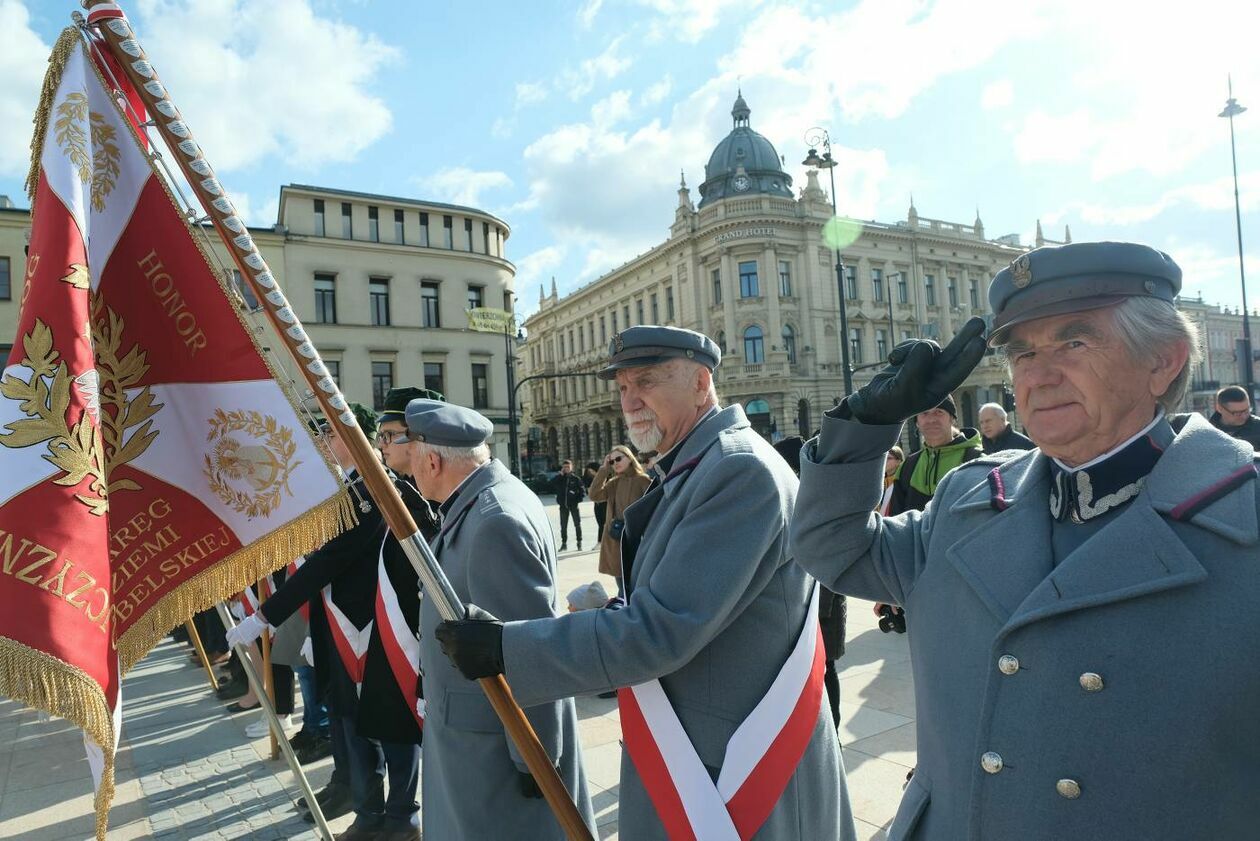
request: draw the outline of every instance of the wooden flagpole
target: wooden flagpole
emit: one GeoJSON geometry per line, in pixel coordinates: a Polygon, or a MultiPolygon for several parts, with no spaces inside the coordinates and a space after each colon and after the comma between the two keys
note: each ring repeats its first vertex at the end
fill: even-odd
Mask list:
{"type": "Polygon", "coordinates": [[[190,619],[185,624],[186,631],[198,655],[201,662],[207,673],[212,690],[218,691],[218,681],[194,622],[190,619]]]}
{"type": "MultiPolygon", "coordinates": [[[[271,658],[271,643],[269,631],[264,629],[261,639],[264,686],[265,693],[270,704],[274,710],[276,701],[276,690],[271,658]]],[[[270,757],[273,761],[279,757],[276,729],[269,727],[269,737],[270,757]]]]}
{"type": "MultiPolygon", "coordinates": [[[[106,0],[83,0],[89,27],[120,64],[151,116],[154,124],[234,262],[320,406],[348,450],[370,494],[411,563],[440,616],[447,620],[464,618],[464,608],[351,411],[348,402],[333,379],[246,228],[158,76],[117,3],[106,0]]],[[[570,841],[592,841],[592,837],[558,773],[502,675],[478,681],[570,841]]]]}

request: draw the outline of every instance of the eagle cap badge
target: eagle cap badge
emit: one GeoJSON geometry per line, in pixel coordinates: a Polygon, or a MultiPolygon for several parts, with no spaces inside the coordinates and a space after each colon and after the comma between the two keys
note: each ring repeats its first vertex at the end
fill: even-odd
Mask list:
{"type": "Polygon", "coordinates": [[[1024,255],[1011,262],[1012,278],[1013,285],[1018,289],[1022,289],[1026,287],[1031,283],[1033,279],[1030,262],[1028,255],[1024,255]]]}

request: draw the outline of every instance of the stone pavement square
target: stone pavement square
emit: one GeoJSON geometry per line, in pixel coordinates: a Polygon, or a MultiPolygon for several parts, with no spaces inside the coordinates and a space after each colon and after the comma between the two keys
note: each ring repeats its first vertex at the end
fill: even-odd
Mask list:
{"type": "MultiPolygon", "coordinates": [[[[110,822],[110,840],[155,839],[206,841],[293,839],[317,841],[313,826],[302,821],[293,803],[299,795],[285,762],[269,760],[267,739],[250,740],[243,731],[257,714],[228,715],[209,690],[203,670],[189,659],[189,648],[164,639],[123,681],[123,729],[116,767],[116,794],[110,822]]],[[[849,600],[846,655],[841,660],[842,725],[840,735],[860,840],[882,839],[898,805],[906,773],[915,764],[914,699],[905,637],[880,633],[868,602],[849,600]]],[[[78,729],[59,719],[50,719],[10,701],[0,700],[0,838],[27,841],[82,841],[93,836],[92,782],[78,729]]],[[[617,800],[621,758],[620,723],[614,699],[578,698],[581,736],[601,839],[617,839],[617,800]]],[[[560,598],[580,584],[600,578],[611,593],[615,582],[597,573],[597,554],[587,541],[587,552],[568,551],[559,556],[560,598]]],[[[322,788],[331,774],[331,758],[304,767],[314,789],[322,788]]],[[[590,501],[580,504],[586,528],[595,532],[590,501]]],[[[559,536],[558,509],[549,495],[544,501],[559,536]]],[[[352,815],[330,822],[335,833],[348,828],[352,815]]]]}

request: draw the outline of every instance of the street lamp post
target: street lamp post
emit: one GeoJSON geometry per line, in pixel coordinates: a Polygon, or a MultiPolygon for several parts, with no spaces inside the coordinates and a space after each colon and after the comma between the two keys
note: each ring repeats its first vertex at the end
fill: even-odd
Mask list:
{"type": "Polygon", "coordinates": [[[1239,104],[1232,94],[1232,76],[1228,81],[1228,97],[1225,107],[1217,117],[1228,118],[1230,131],[1232,168],[1235,199],[1236,227],[1242,300],[1244,342],[1245,348],[1244,386],[1250,399],[1254,402],[1255,398],[1254,390],[1253,363],[1248,301],[1246,291],[1246,287],[1241,226],[1241,218],[1233,118],[1248,110],[1239,104]]]}
{"type": "MultiPolygon", "coordinates": [[[[838,218],[834,172],[836,162],[832,156],[829,132],[821,127],[813,127],[805,134],[805,141],[810,147],[808,155],[802,163],[807,166],[827,170],[830,178],[833,220],[838,218]],[[823,156],[819,156],[816,148],[821,145],[823,149],[823,156]]],[[[852,371],[850,362],[848,328],[843,268],[839,242],[834,242],[836,278],[839,303],[840,331],[840,343],[845,396],[853,392],[852,371]]]]}

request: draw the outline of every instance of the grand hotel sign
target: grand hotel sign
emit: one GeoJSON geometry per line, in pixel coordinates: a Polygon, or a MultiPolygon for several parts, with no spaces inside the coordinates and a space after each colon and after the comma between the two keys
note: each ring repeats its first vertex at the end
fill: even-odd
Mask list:
{"type": "Polygon", "coordinates": [[[754,237],[772,237],[776,236],[776,230],[772,227],[749,227],[729,231],[719,234],[714,237],[714,244],[719,244],[735,240],[754,237]]]}

